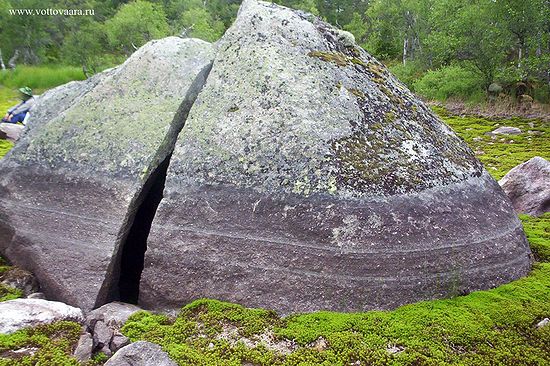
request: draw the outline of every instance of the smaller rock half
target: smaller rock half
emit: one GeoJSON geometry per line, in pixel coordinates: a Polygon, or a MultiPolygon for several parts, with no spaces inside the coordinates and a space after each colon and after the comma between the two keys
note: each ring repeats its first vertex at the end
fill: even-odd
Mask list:
{"type": "Polygon", "coordinates": [[[533,216],[539,216],[546,212],[550,212],[550,162],[543,158],[537,156],[515,167],[502,178],[499,183],[511,200],[516,211],[533,216]]]}
{"type": "Polygon", "coordinates": [[[160,346],[149,342],[139,341],[124,347],[114,354],[114,356],[105,363],[105,366],[176,366],[176,363],[171,360],[166,352],[164,352],[160,346]]]}
{"type": "Polygon", "coordinates": [[[62,320],[83,323],[83,314],[81,309],[59,302],[50,301],[38,299],[17,299],[0,303],[0,334],[9,334],[25,328],[39,326],[37,325],[47,324],[62,320]]]}

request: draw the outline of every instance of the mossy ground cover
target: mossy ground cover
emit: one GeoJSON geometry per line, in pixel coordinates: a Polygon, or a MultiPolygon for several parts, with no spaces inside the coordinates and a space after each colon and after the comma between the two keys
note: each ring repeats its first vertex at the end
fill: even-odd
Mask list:
{"type": "Polygon", "coordinates": [[[540,156],[546,159],[550,159],[550,123],[535,119],[524,119],[518,118],[495,120],[473,117],[449,116],[443,108],[434,108],[451,128],[469,144],[491,175],[497,180],[501,178],[512,168],[536,156],[540,156]],[[492,136],[488,133],[501,126],[517,127],[523,132],[518,135],[500,135],[492,136]]]}
{"type": "MultiPolygon", "coordinates": [[[[0,114],[2,118],[6,112],[8,108],[18,103],[17,92],[14,90],[0,85],[0,114]]],[[[12,143],[6,140],[0,139],[0,159],[13,147],[12,143]]]]}

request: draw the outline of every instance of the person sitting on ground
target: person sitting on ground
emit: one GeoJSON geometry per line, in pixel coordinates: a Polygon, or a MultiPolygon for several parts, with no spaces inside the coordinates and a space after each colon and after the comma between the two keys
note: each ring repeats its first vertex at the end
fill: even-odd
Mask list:
{"type": "Polygon", "coordinates": [[[20,94],[21,102],[8,110],[8,111],[2,120],[2,122],[13,123],[23,122],[26,116],[30,109],[34,104],[35,100],[33,96],[32,91],[29,87],[24,87],[19,89],[20,94]]]}

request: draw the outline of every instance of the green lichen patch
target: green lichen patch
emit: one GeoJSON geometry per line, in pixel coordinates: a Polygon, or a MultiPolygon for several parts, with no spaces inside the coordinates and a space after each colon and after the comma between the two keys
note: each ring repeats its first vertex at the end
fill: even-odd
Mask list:
{"type": "Polygon", "coordinates": [[[341,67],[343,67],[348,66],[350,62],[349,58],[345,55],[340,53],[327,52],[319,51],[312,51],[308,53],[309,58],[310,57],[314,57],[326,62],[331,62],[341,67]]]}
{"type": "Polygon", "coordinates": [[[355,56],[346,55],[346,54],[338,52],[311,51],[308,54],[309,57],[313,57],[321,59],[322,61],[334,63],[340,67],[344,67],[348,66],[357,65],[365,67],[367,66],[365,62],[359,58],[355,56]]]}
{"type": "Polygon", "coordinates": [[[366,99],[366,95],[360,90],[355,88],[348,88],[347,90],[358,98],[364,100],[366,99]]]}

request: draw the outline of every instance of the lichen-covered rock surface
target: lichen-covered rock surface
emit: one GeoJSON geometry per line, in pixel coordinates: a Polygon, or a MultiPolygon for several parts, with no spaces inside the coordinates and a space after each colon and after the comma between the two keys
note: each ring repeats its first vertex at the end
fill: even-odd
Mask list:
{"type": "Polygon", "coordinates": [[[175,140],[184,123],[185,118],[206,76],[214,54],[214,48],[208,43],[199,40],[171,37],[148,43],[133,54],[124,64],[86,82],[68,84],[42,96],[31,114],[29,130],[18,144],[0,164],[0,251],[15,264],[32,272],[38,277],[43,291],[49,299],[57,299],[87,310],[116,297],[118,269],[121,247],[138,206],[147,190],[146,183],[159,165],[172,151],[175,140]]]}
{"type": "Polygon", "coordinates": [[[446,296],[491,287],[525,275],[530,268],[530,253],[520,224],[507,197],[474,156],[473,151],[377,61],[356,45],[351,34],[338,30],[312,16],[267,2],[244,1],[236,21],[224,36],[205,87],[194,104],[170,162],[165,191],[150,234],[140,289],[140,304],[150,308],[174,308],[202,296],[279,310],[284,313],[320,310],[356,311],[378,308],[392,308],[407,302],[446,296]]]}

